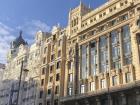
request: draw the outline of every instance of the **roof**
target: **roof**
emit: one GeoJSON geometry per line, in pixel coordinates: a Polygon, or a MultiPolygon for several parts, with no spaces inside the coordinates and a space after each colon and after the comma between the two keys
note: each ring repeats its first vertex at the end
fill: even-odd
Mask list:
{"type": "Polygon", "coordinates": [[[22,43],[24,45],[28,45],[28,43],[23,39],[22,35],[22,31],[20,31],[19,36],[14,40],[12,44],[14,45],[11,45],[15,48],[19,47],[22,43]]]}

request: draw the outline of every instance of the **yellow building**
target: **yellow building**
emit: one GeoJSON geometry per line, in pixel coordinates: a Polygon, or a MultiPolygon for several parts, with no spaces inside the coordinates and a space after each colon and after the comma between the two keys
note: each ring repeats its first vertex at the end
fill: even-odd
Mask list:
{"type": "Polygon", "coordinates": [[[64,34],[65,40],[63,44],[60,48],[65,50],[61,50],[61,57],[59,57],[59,36],[61,36],[61,28],[55,27],[52,32],[52,36],[48,38],[44,47],[44,53],[42,57],[43,62],[42,74],[45,68],[46,75],[42,75],[41,78],[45,78],[45,82],[41,81],[43,85],[44,91],[44,105],[73,105],[71,104],[80,105],[140,105],[140,91],[139,87],[140,81],[140,55],[139,42],[140,38],[139,34],[140,22],[140,1],[130,0],[111,0],[106,3],[100,7],[94,10],[85,6],[81,1],[79,6],[75,8],[70,10],[69,15],[68,26],[64,29],[65,33],[64,34]],[[59,64],[59,59],[62,59],[61,64],[59,64]],[[60,72],[60,76],[56,75],[60,72]],[[60,80],[55,80],[60,77],[60,80]]]}
{"type": "MultiPolygon", "coordinates": [[[[98,8],[94,9],[94,10],[80,2],[79,6],[69,11],[68,26],[62,29],[59,25],[53,27],[52,31],[50,33],[38,32],[36,36],[36,42],[29,48],[25,54],[27,67],[30,70],[27,77],[33,78],[35,75],[40,81],[39,85],[35,99],[33,105],[140,105],[140,0],[110,0],[98,8]],[[32,58],[33,53],[40,51],[38,57],[34,57],[32,61],[32,58]],[[36,73],[33,71],[37,71],[36,73]]],[[[27,95],[25,105],[26,103],[31,104],[30,98],[30,94],[27,95]]],[[[18,48],[22,50],[18,54],[23,53],[22,49],[25,49],[27,47],[22,44],[18,48]]],[[[14,60],[11,60],[8,65],[13,64],[14,60]]],[[[31,88],[30,90],[26,93],[33,93],[31,88]]],[[[15,55],[10,55],[9,59],[13,57],[15,55]]],[[[10,70],[11,66],[7,66],[10,70]]],[[[26,83],[30,82],[28,79],[26,83]]],[[[7,79],[8,75],[4,78],[7,79]]],[[[12,53],[14,51],[11,49],[12,53]]],[[[15,76],[13,74],[12,78],[15,76]]]]}

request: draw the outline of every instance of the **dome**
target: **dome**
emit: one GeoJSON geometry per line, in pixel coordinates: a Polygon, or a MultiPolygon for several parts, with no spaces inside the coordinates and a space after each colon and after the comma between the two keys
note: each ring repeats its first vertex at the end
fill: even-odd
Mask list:
{"type": "Polygon", "coordinates": [[[12,48],[16,48],[20,46],[21,44],[25,45],[29,45],[28,44],[23,38],[22,35],[22,31],[20,31],[19,36],[13,41],[11,46],[12,48]]]}

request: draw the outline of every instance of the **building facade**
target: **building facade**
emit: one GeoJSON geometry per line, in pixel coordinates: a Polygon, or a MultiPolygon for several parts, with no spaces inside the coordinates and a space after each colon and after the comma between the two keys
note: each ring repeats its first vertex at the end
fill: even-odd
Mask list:
{"type": "MultiPolygon", "coordinates": [[[[70,31],[67,43],[69,44],[67,47],[67,61],[65,71],[65,85],[64,96],[60,98],[61,104],[66,105],[73,105],[71,104],[80,105],[140,105],[140,87],[139,89],[140,66],[139,62],[140,60],[139,55],[140,57],[139,48],[139,5],[140,1],[130,0],[111,0],[106,3],[100,7],[94,10],[86,11],[86,14],[80,18],[80,22],[75,22],[78,24],[73,26],[73,22],[72,18],[76,16],[70,15],[70,20],[71,25],[69,25],[70,31]],[[77,28],[77,32],[73,31],[73,27],[77,26],[82,26],[77,28]]],[[[75,9],[69,12],[77,14],[82,14],[82,10],[77,12],[75,9]]],[[[81,8],[86,9],[80,5],[81,8]]]]}
{"type": "Polygon", "coordinates": [[[35,42],[29,47],[25,41],[20,37],[14,41],[13,41],[8,58],[8,63],[5,70],[3,78],[3,87],[8,87],[0,89],[0,105],[16,105],[17,99],[20,100],[18,105],[86,105],[140,105],[140,0],[110,0],[98,8],[94,10],[80,2],[79,6],[73,9],[70,9],[69,14],[68,23],[67,27],[63,28],[58,25],[53,27],[52,31],[50,33],[38,31],[36,35],[35,42]],[[24,61],[23,70],[27,72],[23,72],[21,78],[20,78],[22,63],[23,59],[24,61]],[[7,103],[3,100],[11,100],[8,102],[13,102],[13,104],[7,103]],[[11,92],[9,96],[7,92],[11,92]],[[14,90],[12,94],[12,88],[14,90]],[[14,83],[10,81],[14,81],[14,83]],[[10,98],[14,96],[14,98],[10,98]]]}

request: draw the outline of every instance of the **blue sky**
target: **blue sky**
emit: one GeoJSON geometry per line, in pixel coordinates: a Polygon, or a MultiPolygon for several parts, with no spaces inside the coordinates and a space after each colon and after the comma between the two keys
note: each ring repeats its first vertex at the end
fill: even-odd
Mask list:
{"type": "MultiPolygon", "coordinates": [[[[6,54],[9,47],[9,43],[18,36],[19,30],[23,30],[23,35],[26,40],[30,43],[32,43],[35,35],[35,32],[39,30],[46,31],[50,31],[52,26],[58,24],[58,22],[61,26],[65,27],[67,25],[68,13],[70,9],[70,8],[74,8],[79,5],[80,0],[0,0],[0,62],[5,63],[6,61],[6,54]]],[[[92,8],[96,8],[101,5],[105,3],[108,0],[81,0],[84,4],[88,6],[90,3],[90,5],[92,8]]]]}

